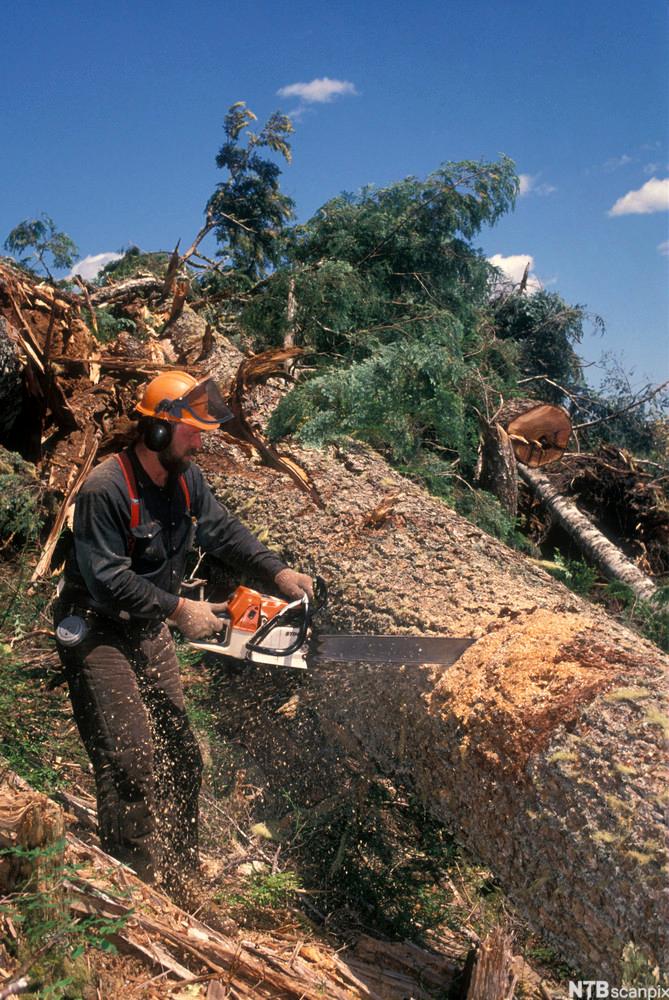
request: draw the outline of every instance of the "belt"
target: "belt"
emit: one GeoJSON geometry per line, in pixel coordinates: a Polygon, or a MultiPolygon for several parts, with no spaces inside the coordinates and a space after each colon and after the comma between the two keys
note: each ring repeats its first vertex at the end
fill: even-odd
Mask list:
{"type": "Polygon", "coordinates": [[[81,599],[80,594],[68,599],[68,595],[64,595],[65,599],[61,598],[59,611],[61,620],[68,615],[79,615],[94,628],[96,622],[116,627],[125,634],[130,633],[133,638],[152,637],[161,630],[164,624],[163,620],[150,620],[133,617],[122,611],[118,616],[109,614],[81,599]]]}

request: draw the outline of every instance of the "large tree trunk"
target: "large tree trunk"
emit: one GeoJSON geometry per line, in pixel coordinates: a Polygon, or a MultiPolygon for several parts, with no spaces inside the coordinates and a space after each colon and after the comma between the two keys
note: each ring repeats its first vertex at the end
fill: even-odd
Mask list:
{"type": "Polygon", "coordinates": [[[586,515],[581,512],[572,500],[562,495],[545,474],[519,464],[518,469],[521,478],[541,500],[555,518],[588,558],[594,564],[610,579],[618,580],[631,588],[639,599],[649,600],[656,594],[656,587],[652,580],[637,568],[592,522],[586,515]]]}
{"type": "Polygon", "coordinates": [[[255,757],[260,783],[286,789],[289,774],[297,775],[306,800],[325,799],[342,780],[342,760],[348,755],[362,775],[378,770],[406,783],[475,855],[491,867],[519,910],[589,978],[617,977],[624,945],[632,939],[660,964],[666,961],[666,872],[662,841],[666,712],[664,658],[657,649],[563,587],[521,555],[505,547],[395,473],[373,451],[354,443],[339,452],[291,451],[311,475],[325,506],[320,511],[284,476],[260,467],[234,446],[211,441],[202,463],[221,498],[257,531],[263,530],[291,563],[322,574],[331,584],[331,602],[324,630],[439,633],[476,636],[478,640],[452,668],[339,665],[311,670],[298,689],[292,712],[278,711],[292,689],[284,673],[256,667],[228,682],[222,697],[250,708],[242,729],[234,734],[255,757]],[[398,495],[391,514],[381,522],[369,517],[391,493],[398,495]]]}

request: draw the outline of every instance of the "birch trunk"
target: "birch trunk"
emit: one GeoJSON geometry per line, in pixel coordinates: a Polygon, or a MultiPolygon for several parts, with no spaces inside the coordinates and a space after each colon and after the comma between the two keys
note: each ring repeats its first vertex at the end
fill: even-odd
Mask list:
{"type": "Polygon", "coordinates": [[[520,477],[543,502],[555,518],[588,558],[610,579],[618,580],[630,588],[639,599],[650,600],[657,592],[654,582],[638,569],[635,564],[626,558],[617,546],[598,530],[589,518],[581,512],[573,501],[561,495],[546,475],[519,464],[518,469],[520,477]]]}

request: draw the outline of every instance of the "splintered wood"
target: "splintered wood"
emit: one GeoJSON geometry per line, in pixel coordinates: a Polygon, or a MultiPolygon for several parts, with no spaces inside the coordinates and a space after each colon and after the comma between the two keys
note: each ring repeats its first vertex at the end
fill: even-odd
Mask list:
{"type": "Polygon", "coordinates": [[[34,891],[45,884],[63,857],[63,840],[65,827],[62,809],[53,801],[25,786],[19,786],[5,778],[0,787],[0,891],[5,894],[11,893],[20,888],[34,891]]]}
{"type": "MultiPolygon", "coordinates": [[[[0,867],[0,890],[6,894],[29,889],[43,891],[52,919],[54,893],[64,914],[83,919],[92,918],[116,922],[109,939],[121,952],[145,963],[149,977],[135,991],[133,982],[125,983],[125,997],[162,997],[179,983],[197,989],[188,996],[207,998],[219,996],[234,1000],[393,1000],[430,1000],[448,989],[460,964],[460,950],[454,936],[449,955],[438,955],[411,944],[384,943],[363,935],[355,948],[340,950],[296,932],[231,936],[214,929],[182,909],[155,888],[140,881],[131,870],[92,844],[87,844],[65,829],[63,810],[47,797],[32,790],[24,780],[6,769],[0,789],[0,844],[3,848],[20,847],[20,852],[4,854],[0,867]],[[155,980],[155,993],[148,987],[155,980]]],[[[87,804],[66,794],[67,807],[95,815],[87,804]]],[[[5,983],[14,981],[7,969],[5,983]]]]}
{"type": "Polygon", "coordinates": [[[239,937],[226,936],[179,908],[157,890],[139,881],[130,871],[100,850],[68,833],[66,858],[78,874],[67,878],[65,884],[70,910],[75,914],[123,921],[112,938],[119,950],[142,960],[157,974],[161,974],[164,987],[170,982],[218,981],[230,998],[280,998],[291,1000],[385,1000],[401,1000],[408,995],[418,1000],[430,1000],[436,990],[446,991],[458,966],[458,961],[433,954],[415,946],[385,944],[368,938],[354,951],[336,951],[323,942],[269,934],[239,937]]]}
{"type": "Polygon", "coordinates": [[[512,935],[499,925],[488,936],[473,954],[473,961],[465,1000],[513,1000],[517,978],[513,971],[512,935]]]}

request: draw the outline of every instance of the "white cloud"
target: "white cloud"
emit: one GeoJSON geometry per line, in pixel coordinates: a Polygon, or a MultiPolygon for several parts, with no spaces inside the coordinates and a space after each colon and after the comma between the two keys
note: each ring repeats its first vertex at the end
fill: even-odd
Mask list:
{"type": "Polygon", "coordinates": [[[519,174],[519,196],[523,197],[531,194],[541,196],[546,196],[557,190],[556,187],[546,182],[539,182],[540,175],[519,174]]]}
{"type": "Polygon", "coordinates": [[[307,103],[330,103],[335,97],[349,95],[354,97],[358,93],[353,82],[324,77],[314,79],[308,83],[298,82],[280,88],[277,92],[278,96],[289,98],[296,97],[307,103]]]}
{"type": "Polygon", "coordinates": [[[662,243],[658,244],[657,249],[660,254],[664,256],[669,256],[669,240],[661,242],[662,243]]]}
{"type": "Polygon", "coordinates": [[[660,180],[654,176],[639,189],[630,191],[616,201],[612,208],[608,211],[609,216],[616,216],[628,214],[648,214],[669,209],[669,178],[660,180]]]}
{"type": "Polygon", "coordinates": [[[529,193],[531,189],[532,183],[533,178],[528,174],[519,174],[519,194],[521,197],[529,193]]]}
{"type": "Polygon", "coordinates": [[[78,275],[85,280],[91,280],[96,277],[103,267],[112,261],[120,259],[123,255],[115,252],[108,252],[95,255],[89,255],[76,263],[67,277],[71,278],[78,275]]]}
{"type": "Polygon", "coordinates": [[[603,165],[603,170],[607,172],[611,172],[624,167],[636,161],[635,158],[627,154],[622,154],[622,155],[608,159],[603,165]]]}
{"type": "Polygon", "coordinates": [[[489,263],[500,269],[509,281],[516,285],[520,284],[526,269],[529,263],[529,273],[526,287],[528,292],[536,292],[542,288],[542,284],[533,272],[534,264],[534,256],[527,254],[521,254],[505,256],[498,253],[487,259],[489,263]]]}

